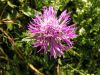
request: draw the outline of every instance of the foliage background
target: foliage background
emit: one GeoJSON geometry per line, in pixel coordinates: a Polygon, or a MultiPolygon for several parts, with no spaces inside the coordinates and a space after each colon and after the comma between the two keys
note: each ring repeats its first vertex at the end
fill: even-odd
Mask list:
{"type": "Polygon", "coordinates": [[[38,75],[42,74],[47,75],[100,75],[100,0],[0,0],[0,75],[38,75]],[[70,12],[73,19],[72,18],[71,23],[76,23],[78,28],[77,29],[77,34],[79,35],[78,37],[74,39],[75,44],[74,48],[65,52],[65,56],[64,58],[60,57],[57,58],[57,60],[49,58],[49,53],[47,54],[36,53],[38,48],[32,48],[32,40],[28,37],[29,35],[27,31],[27,26],[32,17],[34,17],[34,14],[37,13],[41,12],[43,6],[50,6],[50,5],[54,6],[58,12],[58,16],[63,10],[67,9],[70,12]]]}

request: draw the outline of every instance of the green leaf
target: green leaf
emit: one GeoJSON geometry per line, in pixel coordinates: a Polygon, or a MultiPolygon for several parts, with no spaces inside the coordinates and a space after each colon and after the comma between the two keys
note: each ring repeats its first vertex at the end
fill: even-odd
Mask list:
{"type": "Polygon", "coordinates": [[[7,3],[10,7],[14,8],[17,7],[17,6],[13,4],[9,1],[7,1],[7,3]]]}
{"type": "Polygon", "coordinates": [[[10,72],[6,71],[5,75],[11,75],[10,72]]]}
{"type": "Polygon", "coordinates": [[[21,10],[23,14],[29,17],[33,17],[34,15],[34,10],[28,6],[26,6],[21,10]]]}
{"type": "Polygon", "coordinates": [[[8,30],[12,30],[13,28],[13,24],[11,23],[7,23],[7,28],[8,30]]]}
{"type": "Polygon", "coordinates": [[[82,27],[79,31],[79,35],[83,35],[87,33],[86,32],[84,28],[82,27]]]}
{"type": "Polygon", "coordinates": [[[58,64],[62,65],[61,59],[59,58],[58,60],[58,64]]]}

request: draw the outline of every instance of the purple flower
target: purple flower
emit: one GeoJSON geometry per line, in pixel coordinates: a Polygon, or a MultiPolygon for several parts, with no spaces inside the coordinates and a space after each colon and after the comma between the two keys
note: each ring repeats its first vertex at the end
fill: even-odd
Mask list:
{"type": "Polygon", "coordinates": [[[73,44],[74,43],[70,40],[76,37],[77,35],[75,33],[76,27],[75,29],[75,24],[69,26],[70,17],[69,13],[66,13],[66,10],[62,12],[60,16],[59,17],[55,16],[57,15],[56,9],[55,11],[54,8],[50,6],[51,7],[44,7],[43,10],[43,14],[39,15],[36,15],[36,17],[31,19],[33,20],[29,23],[28,28],[31,33],[34,34],[35,44],[34,42],[34,47],[36,47],[40,46],[42,48],[39,51],[43,50],[46,54],[49,50],[50,54],[50,56],[54,56],[55,60],[56,59],[58,55],[63,55],[65,50],[70,49],[68,48],[72,48],[73,44]],[[64,43],[66,44],[63,44],[64,43]]]}

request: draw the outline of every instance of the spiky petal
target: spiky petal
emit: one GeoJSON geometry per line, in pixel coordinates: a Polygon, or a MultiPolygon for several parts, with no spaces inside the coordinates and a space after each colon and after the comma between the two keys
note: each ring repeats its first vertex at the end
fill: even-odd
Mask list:
{"type": "Polygon", "coordinates": [[[66,13],[66,10],[62,12],[62,14],[58,17],[55,15],[57,14],[53,7],[49,6],[51,7],[44,7],[43,10],[43,14],[39,15],[38,15],[34,18],[31,19],[33,20],[29,23],[28,27],[29,31],[35,35],[36,42],[34,43],[34,47],[36,47],[40,46],[42,48],[39,51],[43,50],[46,54],[49,50],[50,52],[50,56],[54,56],[54,58],[57,58],[58,55],[62,55],[64,54],[64,50],[68,50],[67,49],[72,47],[73,46],[73,42],[70,40],[76,37],[78,35],[74,33],[76,32],[75,31],[76,29],[74,25],[68,25],[69,20],[70,22],[70,17],[69,13],[66,13]],[[66,43],[66,45],[62,44],[62,41],[66,43]]]}

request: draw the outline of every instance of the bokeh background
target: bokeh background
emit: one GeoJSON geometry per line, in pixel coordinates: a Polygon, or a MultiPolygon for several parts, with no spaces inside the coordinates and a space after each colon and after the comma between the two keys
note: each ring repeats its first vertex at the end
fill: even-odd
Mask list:
{"type": "Polygon", "coordinates": [[[0,0],[0,75],[100,75],[100,0],[0,0]],[[34,17],[36,13],[39,14],[42,10],[43,6],[53,6],[57,11],[57,16],[59,16],[63,10],[67,9],[71,14],[72,20],[70,21],[71,25],[72,23],[76,23],[77,25],[77,30],[76,32],[79,36],[73,40],[75,44],[74,43],[74,48],[66,51],[64,55],[66,57],[58,57],[56,60],[53,58],[50,59],[49,55],[49,51],[47,54],[40,53],[36,53],[39,48],[33,48],[32,45],[33,40],[28,36],[32,35],[28,33],[28,31],[27,26],[32,17],[34,17]]]}

